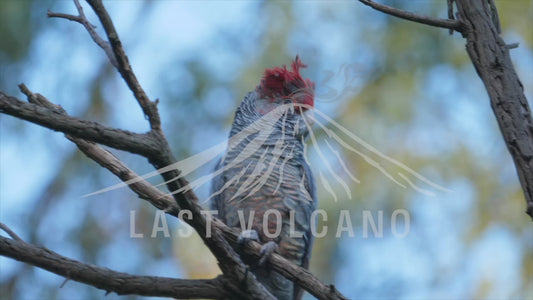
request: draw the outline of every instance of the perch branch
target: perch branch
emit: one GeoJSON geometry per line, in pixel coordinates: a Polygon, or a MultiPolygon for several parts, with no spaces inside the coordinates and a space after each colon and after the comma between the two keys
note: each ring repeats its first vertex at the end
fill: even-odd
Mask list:
{"type": "MultiPolygon", "coordinates": [[[[329,285],[323,283],[307,270],[288,261],[280,255],[274,253],[270,260],[272,268],[283,275],[301,286],[314,296],[320,299],[347,299],[329,285]]],[[[126,166],[117,158],[108,151],[95,144],[78,139],[69,137],[78,147],[85,154],[103,167],[109,170],[118,177],[125,182],[130,180],[140,178],[137,174],[126,166]]],[[[176,217],[179,217],[179,209],[174,200],[171,196],[162,192],[144,180],[129,184],[130,189],[136,193],[141,198],[149,202],[156,207],[176,217]]],[[[239,233],[236,229],[227,227],[224,223],[217,219],[212,219],[213,228],[221,231],[233,247],[243,247],[237,242],[239,233]]],[[[261,245],[255,242],[251,242],[246,244],[244,252],[258,259],[260,257],[261,245]]]]}

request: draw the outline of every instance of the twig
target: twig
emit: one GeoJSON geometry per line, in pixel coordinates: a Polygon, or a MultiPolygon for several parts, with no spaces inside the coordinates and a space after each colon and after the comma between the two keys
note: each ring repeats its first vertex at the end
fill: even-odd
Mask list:
{"type": "Polygon", "coordinates": [[[514,43],[506,44],[506,48],[509,49],[514,49],[519,47],[519,43],[517,42],[514,43]]]}
{"type": "MultiPolygon", "coordinates": [[[[455,20],[454,11],[453,6],[454,0],[447,0],[448,18],[448,19],[453,20],[455,20]]],[[[450,35],[453,34],[454,30],[453,29],[449,29],[449,33],[450,35]]]]}
{"type": "Polygon", "coordinates": [[[19,241],[23,241],[19,236],[6,225],[4,223],[0,223],[0,229],[1,229],[7,233],[12,239],[19,241]]]}
{"type": "Polygon", "coordinates": [[[60,288],[63,288],[66,284],[69,280],[70,282],[70,278],[65,278],[61,285],[60,284],[60,288]]]}
{"type": "Polygon", "coordinates": [[[76,22],[82,24],[86,29],[95,43],[101,48],[103,49],[109,60],[112,65],[118,68],[118,64],[115,56],[111,48],[110,43],[102,39],[95,30],[96,26],[90,23],[84,14],[83,9],[81,5],[78,0],[74,0],[78,12],[78,16],[71,15],[67,14],[48,11],[47,16],[50,18],[61,18],[76,22]]]}
{"type": "Polygon", "coordinates": [[[453,30],[460,31],[461,24],[458,20],[444,19],[439,19],[426,16],[420,15],[410,12],[405,11],[385,5],[374,2],[370,0],[359,0],[360,2],[373,8],[384,13],[404,19],[419,23],[453,30]]]}

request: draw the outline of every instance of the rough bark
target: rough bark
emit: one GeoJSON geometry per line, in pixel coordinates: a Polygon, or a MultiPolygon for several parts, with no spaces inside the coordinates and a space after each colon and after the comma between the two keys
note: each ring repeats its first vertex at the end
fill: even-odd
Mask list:
{"type": "Polygon", "coordinates": [[[530,109],[521,83],[511,61],[508,46],[499,35],[497,13],[491,3],[486,1],[456,0],[458,11],[458,19],[462,22],[461,31],[467,41],[466,49],[477,72],[484,84],[488,93],[494,113],[508,149],[514,161],[520,182],[523,189],[527,204],[526,212],[533,220],[533,122],[530,109]]]}

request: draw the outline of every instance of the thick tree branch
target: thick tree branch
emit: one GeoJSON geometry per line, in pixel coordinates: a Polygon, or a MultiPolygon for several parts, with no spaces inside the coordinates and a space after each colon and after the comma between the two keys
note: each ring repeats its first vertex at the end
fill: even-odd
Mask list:
{"type": "Polygon", "coordinates": [[[415,22],[432,26],[450,29],[459,31],[461,25],[459,21],[451,19],[439,19],[426,16],[420,15],[410,12],[405,11],[392,7],[374,2],[370,0],[358,0],[362,3],[382,12],[396,17],[415,22]]]}
{"type": "Polygon", "coordinates": [[[458,17],[464,25],[463,36],[467,39],[466,49],[477,72],[484,84],[490,98],[492,108],[507,146],[514,161],[520,182],[524,191],[527,204],[526,212],[533,220],[533,121],[531,115],[531,111],[524,93],[523,87],[516,73],[510,57],[508,46],[499,35],[499,23],[496,9],[492,0],[479,1],[455,0],[458,10],[458,17]]]}
{"type": "Polygon", "coordinates": [[[62,132],[67,134],[99,143],[118,149],[127,151],[145,156],[150,156],[159,149],[158,141],[157,143],[150,134],[140,134],[118,129],[107,127],[95,122],[83,120],[64,114],[59,110],[54,110],[32,103],[28,103],[6,94],[0,91],[0,112],[46,127],[53,130],[62,132]]]}
{"type": "Polygon", "coordinates": [[[44,269],[68,279],[88,284],[108,292],[114,292],[120,295],[131,294],[147,296],[181,298],[218,298],[222,295],[233,295],[234,291],[228,292],[224,286],[229,285],[223,277],[204,280],[190,280],[151,276],[136,276],[76,261],[60,255],[46,248],[32,245],[20,240],[15,240],[0,236],[0,255],[12,258],[44,269]]]}

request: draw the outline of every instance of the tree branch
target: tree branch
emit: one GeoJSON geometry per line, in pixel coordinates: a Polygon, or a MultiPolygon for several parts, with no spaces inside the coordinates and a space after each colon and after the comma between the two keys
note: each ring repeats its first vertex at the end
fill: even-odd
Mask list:
{"type": "Polygon", "coordinates": [[[104,50],[108,58],[112,65],[118,68],[118,64],[115,56],[111,47],[110,43],[104,40],[97,34],[95,30],[96,26],[91,24],[86,18],[81,5],[78,0],[74,0],[74,2],[78,11],[78,16],[71,15],[62,13],[57,13],[48,11],[47,16],[50,18],[61,18],[76,22],[82,24],[86,29],[95,43],[104,50]]]}
{"type": "Polygon", "coordinates": [[[26,243],[21,240],[15,240],[0,236],[0,255],[12,258],[44,269],[68,279],[88,284],[108,292],[114,292],[120,295],[133,294],[147,296],[179,298],[218,298],[222,295],[233,295],[233,290],[229,293],[225,287],[229,283],[222,277],[204,280],[190,280],[151,276],[137,276],[104,268],[70,259],[43,247],[39,247],[26,243]]]}
{"type": "Polygon", "coordinates": [[[152,129],[161,132],[161,123],[159,114],[157,108],[157,101],[153,102],[148,97],[138,81],[135,75],[120,41],[119,36],[109,15],[103,5],[101,0],[86,0],[93,9],[101,22],[105,31],[117,62],[117,69],[134,95],[148,120],[152,129]]]}
{"type": "Polygon", "coordinates": [[[374,2],[370,0],[359,0],[360,2],[373,8],[384,13],[400,18],[411,21],[437,27],[446,28],[452,30],[460,31],[461,24],[459,21],[451,19],[439,19],[421,15],[416,14],[411,12],[405,11],[385,5],[374,2]]]}
{"type": "MultiPolygon", "coordinates": [[[[137,100],[144,113],[148,117],[152,131],[151,132],[159,143],[159,151],[147,157],[157,170],[167,166],[173,165],[176,161],[173,156],[167,141],[161,129],[160,119],[157,107],[157,102],[151,102],[140,85],[130,65],[114,25],[101,0],[87,0],[102,24],[117,59],[118,65],[118,70],[137,100]]],[[[212,230],[210,239],[206,236],[207,230],[207,224],[205,218],[201,213],[201,208],[198,204],[198,199],[192,190],[187,192],[174,194],[174,198],[177,202],[180,208],[190,210],[193,216],[193,221],[186,220],[199,234],[201,238],[217,259],[223,273],[236,282],[243,282],[252,298],[267,299],[274,298],[248,271],[248,267],[243,263],[235,252],[216,228],[212,230]]],[[[189,183],[179,176],[179,170],[171,170],[162,174],[170,191],[176,191],[189,183]]]]}
{"type": "Polygon", "coordinates": [[[140,134],[118,129],[107,127],[95,122],[75,118],[63,113],[61,109],[51,109],[35,104],[37,97],[29,98],[30,103],[25,102],[0,91],[0,112],[43,126],[47,128],[106,145],[118,149],[127,151],[145,156],[149,156],[159,150],[158,142],[153,139],[151,135],[147,134],[140,134]]]}
{"type": "Polygon", "coordinates": [[[526,213],[533,219],[533,122],[530,108],[524,93],[523,87],[516,73],[510,57],[508,46],[499,35],[499,23],[497,13],[492,0],[480,1],[455,0],[458,10],[458,15],[464,26],[463,35],[467,41],[466,49],[477,72],[484,84],[489,96],[493,110],[508,149],[514,161],[520,182],[524,192],[527,204],[526,213]]]}
{"type": "Polygon", "coordinates": [[[22,241],[22,239],[13,231],[6,225],[4,223],[0,223],[0,229],[1,229],[7,233],[11,238],[18,241],[22,241]]]}

